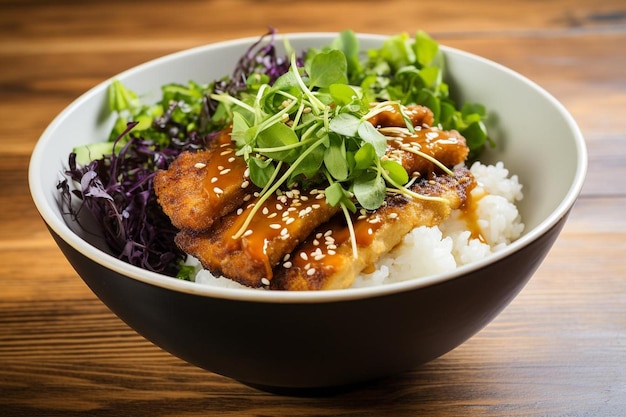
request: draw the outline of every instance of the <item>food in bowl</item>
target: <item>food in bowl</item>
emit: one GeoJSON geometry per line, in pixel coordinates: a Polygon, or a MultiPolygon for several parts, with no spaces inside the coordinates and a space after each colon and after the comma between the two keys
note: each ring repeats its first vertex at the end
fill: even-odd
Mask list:
{"type": "Polygon", "coordinates": [[[78,148],[70,156],[68,176],[82,187],[73,191],[67,179],[59,183],[68,212],[76,213],[71,196],[78,195],[101,223],[103,234],[119,258],[143,267],[215,286],[229,279],[247,287],[286,290],[336,289],[426,276],[477,260],[520,237],[523,227],[515,203],[522,198],[521,187],[502,165],[486,167],[476,161],[487,142],[492,144],[483,122],[487,111],[480,105],[466,103],[459,107],[450,96],[437,43],[421,31],[412,39],[404,34],[389,38],[380,48],[368,50],[365,59],[359,53],[358,40],[352,31],[344,31],[330,44],[281,57],[275,53],[273,34],[265,45],[262,38],[243,55],[231,76],[203,85],[190,81],[188,86],[170,84],[163,87],[163,97],[158,105],[147,105],[118,81],[109,88],[111,109],[120,113],[107,142],[78,148]],[[500,186],[486,188],[483,183],[492,181],[490,174],[500,186]],[[512,186],[506,197],[495,191],[512,186]],[[470,161],[476,169],[467,169],[470,161]]]}
{"type": "MultiPolygon", "coordinates": [[[[168,55],[130,69],[92,88],[61,112],[43,132],[33,152],[29,168],[29,184],[33,200],[53,238],[75,270],[99,299],[128,325],[157,346],[190,363],[253,386],[284,393],[321,392],[399,374],[451,351],[478,332],[499,314],[525,286],[555,242],[582,187],[587,167],[585,141],[573,118],[559,102],[538,85],[510,69],[481,57],[441,45],[450,91],[458,102],[481,102],[490,112],[484,121],[497,147],[488,146],[479,154],[482,165],[497,167],[499,161],[524,184],[524,198],[516,204],[525,224],[521,237],[483,259],[423,278],[341,290],[313,291],[267,291],[204,285],[154,272],[154,265],[165,265],[161,256],[154,258],[130,246],[126,253],[134,259],[133,263],[120,259],[85,209],[79,215],[80,226],[61,210],[58,173],[72,150],[86,145],[98,152],[98,141],[109,136],[117,116],[108,109],[110,86],[117,80],[149,101],[167,79],[184,86],[188,81],[209,82],[231,72],[240,58],[259,38],[246,38],[206,45],[168,55]]],[[[338,37],[336,33],[299,33],[283,35],[296,52],[325,46],[338,37]]],[[[146,167],[162,162],[159,151],[142,146],[126,150],[146,167]]],[[[380,48],[390,37],[381,35],[357,34],[362,49],[380,48]]],[[[135,166],[136,178],[122,176],[129,188],[145,183],[136,180],[155,171],[135,166]]],[[[149,238],[156,235],[161,240],[166,232],[151,236],[152,225],[141,230],[149,238]]],[[[169,221],[160,209],[150,214],[169,221]]],[[[117,188],[119,184],[104,182],[103,186],[117,188]]],[[[140,198],[134,207],[144,207],[140,198]]]]}

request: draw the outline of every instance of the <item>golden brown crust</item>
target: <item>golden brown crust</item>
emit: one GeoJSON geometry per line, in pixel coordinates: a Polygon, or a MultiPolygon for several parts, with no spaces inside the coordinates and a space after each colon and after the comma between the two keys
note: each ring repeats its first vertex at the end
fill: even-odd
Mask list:
{"type": "Polygon", "coordinates": [[[434,226],[439,224],[449,216],[451,210],[463,206],[475,182],[469,171],[464,169],[455,171],[455,176],[444,175],[429,179],[422,179],[413,187],[413,191],[426,195],[440,197],[444,201],[437,201],[409,198],[398,195],[390,197],[384,206],[373,212],[359,214],[353,220],[359,256],[354,257],[345,220],[337,216],[330,222],[323,225],[295,250],[289,258],[277,267],[274,278],[271,282],[271,288],[279,290],[321,290],[346,288],[352,285],[357,275],[364,270],[371,267],[380,256],[395,247],[409,231],[419,226],[434,226]]]}
{"type": "Polygon", "coordinates": [[[268,285],[273,276],[273,268],[318,226],[331,218],[340,208],[327,205],[324,192],[313,190],[307,193],[291,192],[271,196],[261,204],[261,208],[255,213],[248,225],[244,224],[258,200],[251,201],[251,204],[223,217],[209,232],[198,234],[182,231],[176,236],[176,242],[182,250],[198,258],[204,267],[216,275],[224,275],[244,285],[255,287],[268,285]],[[234,238],[239,232],[241,237],[234,238]]]}
{"type": "Polygon", "coordinates": [[[237,209],[246,195],[256,190],[247,177],[247,164],[243,158],[235,155],[235,148],[227,133],[222,133],[210,149],[194,152],[184,151],[172,162],[167,170],[157,172],[154,181],[154,189],[163,210],[170,218],[174,226],[182,230],[200,232],[208,230],[215,220],[237,209]]]}
{"type": "MultiPolygon", "coordinates": [[[[367,120],[376,127],[405,127],[406,123],[401,113],[394,107],[390,106],[390,109],[378,114],[367,120]]],[[[434,125],[434,116],[431,110],[427,107],[420,105],[410,105],[405,108],[404,112],[411,122],[413,126],[422,126],[426,127],[434,125]]]]}

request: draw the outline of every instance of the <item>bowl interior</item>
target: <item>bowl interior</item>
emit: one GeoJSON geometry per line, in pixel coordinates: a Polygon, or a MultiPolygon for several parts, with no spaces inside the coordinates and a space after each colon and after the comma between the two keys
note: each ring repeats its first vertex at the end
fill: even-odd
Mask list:
{"type": "MultiPolygon", "coordinates": [[[[485,104],[490,114],[489,129],[498,146],[486,151],[482,160],[491,163],[503,161],[508,169],[519,177],[524,187],[524,199],[519,206],[526,228],[523,236],[508,248],[493,257],[502,257],[522,246],[526,245],[561,219],[573,204],[581,188],[586,169],[586,152],[583,138],[573,119],[560,103],[538,86],[515,72],[487,60],[450,48],[442,47],[447,63],[447,79],[455,96],[460,102],[471,101],[485,104]]],[[[44,220],[51,229],[76,249],[97,262],[103,263],[125,275],[175,289],[213,295],[218,294],[239,297],[236,292],[255,293],[244,297],[274,299],[263,292],[231,289],[215,290],[161,276],[128,265],[106,254],[106,248],[98,237],[68,225],[59,209],[56,187],[73,146],[100,141],[107,137],[114,119],[107,114],[106,92],[110,79],[91,89],[66,108],[45,130],[35,148],[30,163],[29,182],[33,199],[44,220]]],[[[231,73],[238,59],[256,38],[249,38],[195,48],[163,57],[114,76],[145,98],[157,100],[162,84],[173,82],[185,83],[190,80],[208,82],[231,73]]],[[[295,50],[326,45],[337,34],[289,34],[290,44],[295,50]]],[[[447,279],[481,266],[480,262],[451,274],[417,282],[392,284],[386,289],[366,288],[353,291],[371,295],[422,285],[441,279],[447,279]]],[[[378,46],[386,37],[377,35],[359,35],[362,49],[378,46]]],[[[306,297],[310,301],[328,299],[329,294],[283,294],[278,297],[306,297]]]]}

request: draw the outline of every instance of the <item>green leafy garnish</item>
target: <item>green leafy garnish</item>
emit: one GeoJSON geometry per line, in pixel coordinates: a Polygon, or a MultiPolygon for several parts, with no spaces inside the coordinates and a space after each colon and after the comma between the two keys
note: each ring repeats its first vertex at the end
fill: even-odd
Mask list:
{"type": "MultiPolygon", "coordinates": [[[[281,187],[302,186],[306,184],[326,184],[326,200],[331,205],[341,207],[347,218],[360,207],[373,211],[382,205],[388,193],[400,193],[415,198],[437,199],[417,194],[406,187],[410,176],[399,163],[384,158],[388,140],[368,119],[391,108],[399,110],[406,122],[406,128],[412,131],[413,126],[403,111],[405,105],[421,104],[430,108],[437,123],[444,129],[457,129],[467,137],[470,148],[477,153],[489,141],[483,122],[486,110],[481,106],[467,103],[459,110],[448,94],[448,86],[443,80],[443,64],[437,43],[424,32],[417,32],[413,40],[406,33],[389,38],[380,49],[368,51],[367,60],[360,62],[358,42],[353,32],[345,31],[326,48],[309,50],[303,65],[298,66],[295,54],[291,55],[290,68],[271,85],[254,81],[255,89],[236,97],[225,93],[211,94],[211,98],[222,105],[232,119],[232,135],[239,153],[249,164],[251,181],[262,189],[261,198],[281,187]]],[[[452,172],[427,155],[414,151],[438,165],[447,172],[452,172]]]]}

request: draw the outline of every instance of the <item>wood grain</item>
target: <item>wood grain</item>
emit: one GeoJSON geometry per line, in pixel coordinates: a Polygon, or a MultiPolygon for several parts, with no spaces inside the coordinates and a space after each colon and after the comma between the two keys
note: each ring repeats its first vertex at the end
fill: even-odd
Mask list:
{"type": "Polygon", "coordinates": [[[90,1],[0,0],[0,257],[0,416],[95,416],[148,415],[154,416],[235,415],[349,416],[364,415],[626,416],[626,247],[626,116],[626,7],[623,2],[570,0],[493,2],[487,0],[434,2],[321,0],[314,2],[268,1],[90,1]],[[187,364],[152,345],[114,316],[90,291],[65,260],[40,220],[28,192],[27,173],[30,152],[45,127],[64,107],[89,88],[123,70],[158,56],[206,43],[263,33],[270,24],[284,32],[353,30],[386,34],[424,29],[442,43],[490,58],[536,81],[568,108],[586,136],[589,154],[589,171],[583,192],[555,246],[525,289],[497,319],[459,348],[415,370],[330,397],[312,398],[284,397],[265,393],[187,364]]]}

